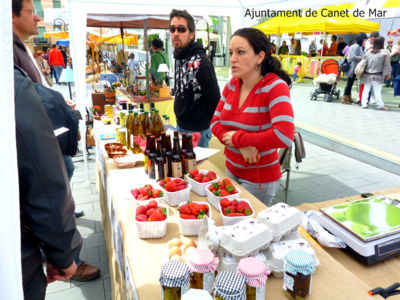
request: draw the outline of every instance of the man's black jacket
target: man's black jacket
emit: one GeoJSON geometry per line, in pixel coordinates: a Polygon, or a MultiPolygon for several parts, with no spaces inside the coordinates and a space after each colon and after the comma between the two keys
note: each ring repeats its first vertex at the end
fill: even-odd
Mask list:
{"type": "Polygon", "coordinates": [[[53,127],[31,80],[22,69],[14,64],[15,111],[16,123],[17,153],[19,178],[20,202],[21,234],[21,248],[23,277],[25,278],[41,263],[40,246],[51,264],[58,269],[64,269],[70,267],[80,251],[82,242],[81,237],[76,227],[76,223],[74,214],[75,206],[72,196],[65,166],[57,139],[54,134],[53,127]]]}

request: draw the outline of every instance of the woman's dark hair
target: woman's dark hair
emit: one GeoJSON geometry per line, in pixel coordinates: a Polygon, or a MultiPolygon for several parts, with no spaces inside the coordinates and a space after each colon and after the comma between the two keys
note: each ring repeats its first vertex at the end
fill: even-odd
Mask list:
{"type": "Polygon", "coordinates": [[[157,49],[162,49],[164,44],[162,40],[160,39],[153,39],[152,41],[152,45],[157,49]]]}
{"type": "Polygon", "coordinates": [[[13,12],[16,16],[20,16],[21,15],[21,11],[23,6],[23,0],[12,0],[12,14],[13,12]]]}
{"type": "Polygon", "coordinates": [[[261,64],[261,75],[265,76],[268,73],[272,72],[274,73],[286,82],[290,89],[291,86],[291,80],[289,76],[282,70],[280,61],[277,58],[270,56],[271,45],[268,40],[266,36],[263,32],[258,29],[252,28],[243,28],[238,30],[232,35],[231,39],[235,36],[239,36],[246,39],[252,47],[255,54],[259,54],[262,50],[265,54],[265,58],[261,64]]]}
{"type": "Polygon", "coordinates": [[[382,49],[384,48],[384,44],[385,38],[381,36],[378,36],[375,40],[373,45],[372,52],[373,53],[377,53],[382,49]]]}
{"type": "Polygon", "coordinates": [[[348,46],[352,46],[355,42],[355,36],[350,42],[348,46]]]}
{"type": "Polygon", "coordinates": [[[361,32],[357,34],[354,39],[355,43],[356,43],[361,47],[364,41],[365,40],[367,39],[367,35],[365,33],[361,32]]]}
{"type": "Polygon", "coordinates": [[[301,41],[299,39],[296,41],[296,45],[301,45],[301,41]]]}
{"type": "Polygon", "coordinates": [[[332,38],[335,42],[337,40],[337,36],[336,35],[332,35],[331,39],[332,38]]]}

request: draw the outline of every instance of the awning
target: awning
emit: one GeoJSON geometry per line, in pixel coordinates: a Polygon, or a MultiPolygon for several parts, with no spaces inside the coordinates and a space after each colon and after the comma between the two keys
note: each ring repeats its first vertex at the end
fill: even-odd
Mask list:
{"type": "Polygon", "coordinates": [[[56,41],[56,45],[60,45],[66,47],[64,46],[69,46],[70,42],[69,43],[69,39],[62,39],[64,40],[60,40],[56,41]]]}

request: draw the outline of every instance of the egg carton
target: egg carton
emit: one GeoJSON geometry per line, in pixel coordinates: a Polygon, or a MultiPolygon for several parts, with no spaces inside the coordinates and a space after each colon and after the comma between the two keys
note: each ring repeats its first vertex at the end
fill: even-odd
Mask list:
{"type": "Polygon", "coordinates": [[[240,259],[257,254],[261,250],[267,249],[273,238],[271,230],[265,225],[254,219],[245,219],[231,226],[227,226],[217,227],[220,247],[224,249],[224,252],[230,254],[236,261],[240,261],[240,259]]]}
{"type": "MultiPolygon", "coordinates": [[[[218,250],[219,263],[217,267],[218,272],[227,271],[237,272],[237,270],[239,262],[238,262],[229,254],[224,252],[224,251],[221,247],[219,251],[218,250]]],[[[250,256],[261,260],[266,266],[267,260],[265,256],[262,252],[259,252],[254,255],[250,256]]]]}
{"type": "MultiPolygon", "coordinates": [[[[200,196],[204,197],[207,196],[206,187],[208,185],[216,182],[219,180],[219,176],[214,180],[212,180],[206,183],[200,183],[196,181],[188,176],[190,174],[186,174],[186,177],[189,183],[192,187],[192,191],[200,196]]],[[[203,170],[199,170],[199,173],[206,175],[208,172],[209,171],[203,170]]]]}
{"type": "MultiPolygon", "coordinates": [[[[178,210],[178,215],[180,226],[180,230],[182,234],[182,235],[189,236],[198,236],[200,231],[200,228],[202,223],[202,219],[182,219],[181,220],[179,211],[178,210]]],[[[211,208],[210,204],[208,202],[204,202],[196,201],[195,203],[208,205],[209,209],[208,213],[207,214],[208,218],[212,218],[211,208]]],[[[179,207],[185,204],[187,204],[187,202],[180,202],[179,207]]]]}
{"type": "Polygon", "coordinates": [[[279,242],[275,243],[271,243],[267,250],[263,251],[263,253],[266,257],[267,261],[266,266],[267,264],[267,269],[271,271],[274,277],[278,278],[282,278],[284,274],[284,262],[283,260],[288,251],[295,250],[299,249],[307,252],[313,257],[314,261],[314,267],[320,265],[320,263],[313,248],[309,246],[308,242],[303,239],[295,239],[293,240],[283,240],[279,242]]]}
{"type": "Polygon", "coordinates": [[[297,230],[303,219],[303,214],[299,210],[288,205],[284,203],[279,203],[267,209],[262,211],[258,214],[256,219],[261,223],[267,225],[272,230],[273,238],[273,243],[279,242],[283,238],[289,235],[292,231],[297,230]]]}
{"type": "MultiPolygon", "coordinates": [[[[222,197],[219,197],[215,196],[212,192],[211,193],[208,189],[211,184],[209,184],[205,186],[206,191],[209,204],[210,203],[219,211],[220,211],[219,202],[220,201],[222,197]]],[[[229,200],[233,200],[239,198],[241,191],[239,188],[235,187],[237,191],[237,193],[227,196],[223,197],[229,200]]]]}

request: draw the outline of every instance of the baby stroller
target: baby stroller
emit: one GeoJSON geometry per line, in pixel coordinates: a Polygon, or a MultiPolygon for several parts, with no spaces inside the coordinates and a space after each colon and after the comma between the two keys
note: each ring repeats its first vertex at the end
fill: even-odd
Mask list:
{"type": "Polygon", "coordinates": [[[328,59],[323,62],[321,66],[321,74],[313,81],[316,83],[316,87],[314,91],[310,93],[310,100],[316,101],[319,94],[324,94],[324,102],[330,102],[333,100],[333,96],[336,96],[338,100],[340,97],[341,91],[337,89],[337,84],[340,78],[340,72],[339,65],[337,61],[332,59],[328,59]]]}

